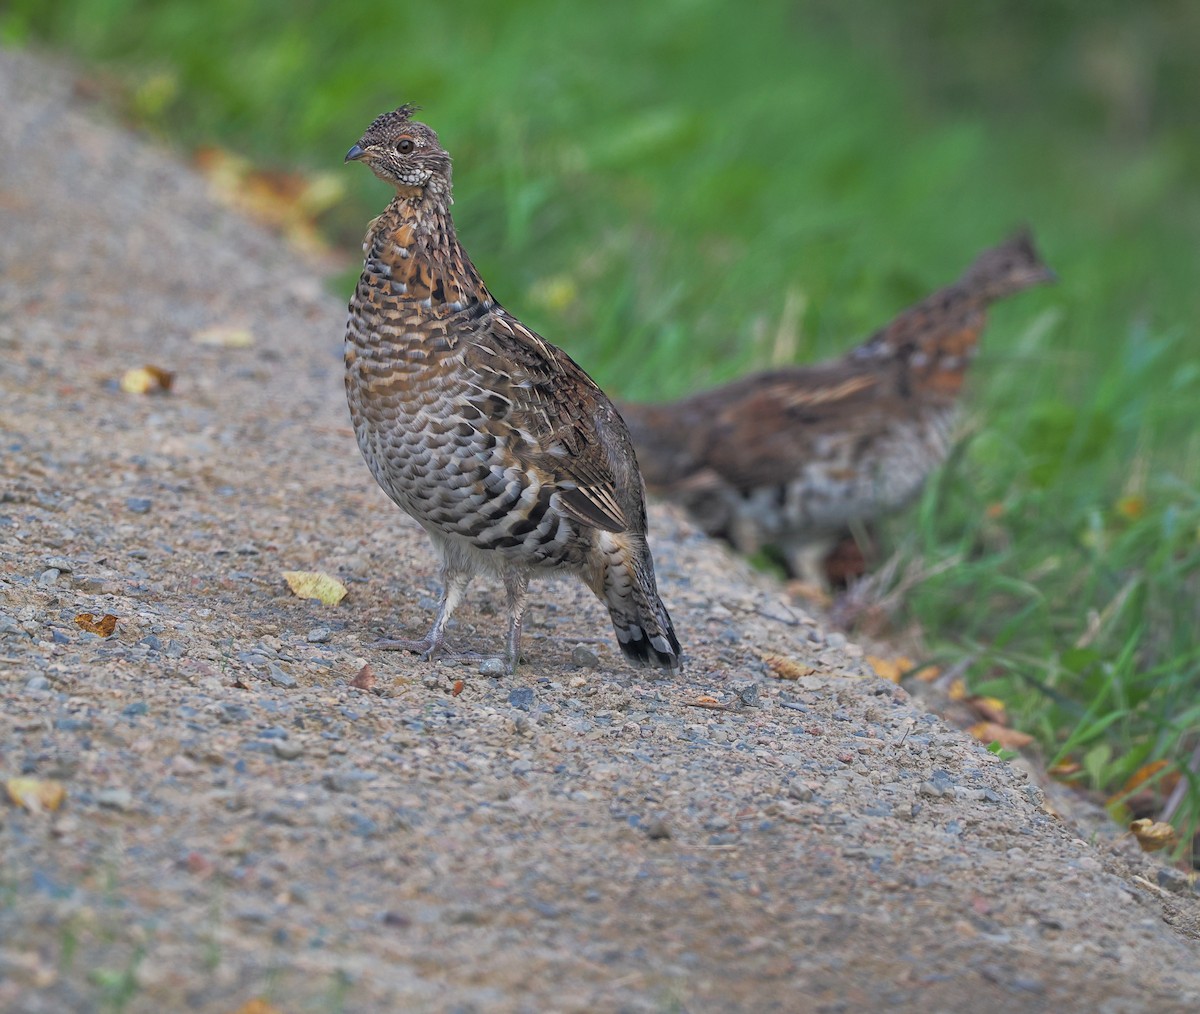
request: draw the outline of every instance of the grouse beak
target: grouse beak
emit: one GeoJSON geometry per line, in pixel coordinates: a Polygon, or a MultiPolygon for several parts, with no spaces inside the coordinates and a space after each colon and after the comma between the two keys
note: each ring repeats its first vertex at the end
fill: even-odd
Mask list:
{"type": "Polygon", "coordinates": [[[357,161],[363,158],[365,154],[364,149],[357,143],[350,148],[345,157],[344,162],[357,161]]]}

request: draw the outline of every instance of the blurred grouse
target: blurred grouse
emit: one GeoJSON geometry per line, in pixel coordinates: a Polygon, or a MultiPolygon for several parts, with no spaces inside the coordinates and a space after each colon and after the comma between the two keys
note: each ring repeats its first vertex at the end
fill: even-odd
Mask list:
{"type": "Polygon", "coordinates": [[[904,507],[917,496],[927,476],[946,459],[951,448],[963,380],[986,322],[986,308],[994,301],[1055,277],[1039,258],[1027,229],[1000,245],[981,253],[958,280],[910,308],[842,358],[759,373],[667,405],[623,405],[649,489],[684,504],[707,534],[724,537],[748,554],[770,545],[782,552],[794,574],[817,580],[819,561],[840,532],[904,507]]]}
{"type": "Polygon", "coordinates": [[[517,666],[528,581],[534,572],[575,572],[608,607],[621,650],[630,661],[674,672],[680,668],[680,646],[658,592],[646,534],[644,489],[627,427],[607,397],[569,356],[528,329],[496,302],[458,241],[451,215],[451,159],[430,127],[410,119],[415,107],[404,106],[378,117],[345,157],[365,164],[396,193],[384,212],[370,224],[364,243],[365,266],[350,303],[345,347],[346,391],[358,445],[374,477],[391,499],[425,528],[441,558],[442,597],[434,623],[422,640],[380,640],[374,647],[415,651],[429,659],[443,651],[445,625],[473,577],[481,571],[499,575],[505,587],[509,625],[503,661],[509,673],[517,666]]]}

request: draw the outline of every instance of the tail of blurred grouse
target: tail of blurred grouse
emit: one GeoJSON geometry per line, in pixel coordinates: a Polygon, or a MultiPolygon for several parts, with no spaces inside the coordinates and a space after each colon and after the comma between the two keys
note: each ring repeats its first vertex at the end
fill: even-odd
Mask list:
{"type": "Polygon", "coordinates": [[[1026,229],[999,246],[982,252],[958,280],[908,309],[858,347],[838,359],[755,374],[667,405],[623,405],[649,489],[684,504],[705,532],[726,538],[744,553],[772,545],[782,552],[794,574],[816,579],[819,559],[838,534],[850,527],[868,523],[913,501],[928,475],[945,460],[951,448],[965,374],[975,354],[990,302],[1055,278],[1039,257],[1026,229]]]}
{"type": "Polygon", "coordinates": [[[431,128],[410,118],[414,109],[404,106],[375,120],[345,159],[364,162],[396,191],[390,205],[370,225],[364,244],[365,266],[351,302],[345,345],[347,395],[358,444],[376,480],[393,501],[423,525],[441,558],[444,590],[435,622],[422,640],[381,640],[376,647],[412,650],[429,657],[443,651],[445,626],[475,573],[495,572],[504,582],[509,622],[504,659],[510,673],[518,662],[527,587],[531,574],[549,571],[577,573],[609,608],[621,651],[634,663],[678,671],[681,648],[658,592],[646,536],[644,490],[627,427],[607,397],[570,357],[520,323],[496,302],[457,239],[451,215],[451,160],[431,128]]]}

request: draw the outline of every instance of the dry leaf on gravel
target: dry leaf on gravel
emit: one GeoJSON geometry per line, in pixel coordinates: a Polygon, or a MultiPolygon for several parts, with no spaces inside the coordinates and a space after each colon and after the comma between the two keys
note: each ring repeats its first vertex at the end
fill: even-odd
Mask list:
{"type": "Polygon", "coordinates": [[[1143,851],[1152,852],[1176,845],[1178,840],[1175,829],[1171,824],[1164,822],[1156,822],[1146,818],[1133,821],[1128,827],[1143,851]]]}
{"type": "Polygon", "coordinates": [[[323,572],[286,571],[281,574],[296,597],[317,599],[326,605],[335,606],[347,595],[347,589],[340,581],[323,572]]]}
{"type": "Polygon", "coordinates": [[[1154,780],[1159,791],[1166,793],[1172,791],[1179,778],[1178,772],[1172,771],[1165,774],[1160,778],[1156,778],[1170,763],[1166,760],[1160,759],[1146,764],[1141,767],[1130,776],[1120,791],[1113,797],[1113,801],[1123,799],[1154,780]]]}
{"type": "Polygon", "coordinates": [[[785,656],[776,654],[763,654],[761,658],[773,675],[780,679],[789,680],[795,680],[813,674],[816,670],[812,667],[798,662],[785,656]]]}
{"type": "Polygon", "coordinates": [[[7,780],[5,786],[9,797],[14,804],[34,813],[56,811],[65,799],[66,793],[64,785],[59,781],[24,777],[19,777],[7,780]]]}
{"type": "Polygon", "coordinates": [[[987,744],[994,742],[999,743],[1001,747],[1011,750],[1018,750],[1030,744],[1033,740],[1033,736],[994,722],[982,721],[973,725],[968,729],[969,733],[977,739],[987,744]]]}
{"type": "Polygon", "coordinates": [[[1081,763],[1071,760],[1064,760],[1053,765],[1048,769],[1048,773],[1057,780],[1062,781],[1067,781],[1084,771],[1081,763]]]}
{"type": "Polygon", "coordinates": [[[372,667],[369,663],[363,665],[354,679],[350,682],[350,686],[361,690],[368,691],[372,690],[376,683],[376,677],[372,667]]]}
{"type": "Polygon", "coordinates": [[[216,146],[206,146],[195,151],[195,162],[210,184],[215,195],[223,202],[239,209],[271,227],[283,232],[288,239],[304,249],[320,252],[324,245],[314,217],[340,201],[346,186],[337,175],[328,173],[307,177],[299,174],[256,169],[250,161],[216,146]]]}
{"type": "Polygon", "coordinates": [[[866,660],[878,677],[899,684],[904,675],[912,671],[913,663],[907,657],[899,656],[893,659],[888,659],[873,655],[867,655],[866,660]]]}
{"type": "Polygon", "coordinates": [[[968,706],[986,722],[991,722],[1001,725],[1007,725],[1008,721],[1004,702],[997,698],[984,696],[973,696],[967,702],[968,706]]]}
{"type": "Polygon", "coordinates": [[[166,393],[170,391],[175,377],[174,373],[153,365],[146,365],[141,367],[128,370],[123,375],[120,381],[120,387],[122,391],[132,394],[153,394],[166,393]]]}
{"type": "Polygon", "coordinates": [[[236,1009],[232,1014],[282,1014],[281,1010],[272,1004],[261,998],[253,998],[236,1009]]]}
{"type": "Polygon", "coordinates": [[[211,327],[197,331],[192,335],[193,341],[202,345],[227,348],[247,348],[253,346],[255,340],[253,332],[249,328],[225,325],[211,327]]]}
{"type": "Polygon", "coordinates": [[[75,624],[85,631],[106,638],[110,637],[114,632],[118,621],[117,617],[111,614],[104,614],[98,618],[91,613],[79,613],[74,618],[75,624]]]}
{"type": "Polygon", "coordinates": [[[462,692],[465,686],[465,682],[460,679],[455,681],[451,692],[453,697],[459,696],[462,692]]]}

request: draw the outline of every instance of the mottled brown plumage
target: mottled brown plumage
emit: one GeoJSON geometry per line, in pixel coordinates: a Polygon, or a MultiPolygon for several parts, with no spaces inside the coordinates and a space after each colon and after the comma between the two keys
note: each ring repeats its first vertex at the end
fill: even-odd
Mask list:
{"type": "Polygon", "coordinates": [[[757,373],[671,404],[623,406],[650,491],[681,501],[707,533],[724,537],[746,553],[771,544],[783,552],[795,574],[815,578],[817,560],[838,533],[853,525],[870,522],[913,501],[928,475],[946,459],[951,447],[965,373],[975,353],[990,302],[1055,277],[1040,261],[1027,230],[981,254],[958,280],[910,308],[862,344],[836,360],[757,373]]]}
{"type": "Polygon", "coordinates": [[[444,626],[476,572],[499,574],[506,590],[509,625],[504,658],[510,673],[518,662],[527,584],[533,572],[576,572],[609,609],[622,652],[635,663],[677,671],[681,649],[658,593],[647,540],[644,489],[627,428],[608,398],[570,357],[521,324],[496,302],[457,239],[451,215],[451,160],[431,128],[410,118],[414,108],[405,106],[377,118],[345,159],[364,162],[397,192],[383,214],[371,222],[364,244],[365,266],[351,301],[345,346],[347,396],[358,444],[375,478],[390,498],[424,527],[441,557],[444,588],[438,615],[424,639],[380,641],[376,647],[413,650],[430,657],[444,651],[444,626]]]}

